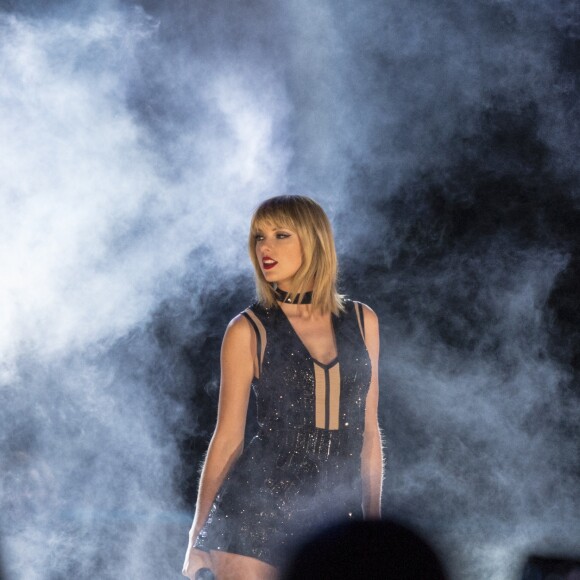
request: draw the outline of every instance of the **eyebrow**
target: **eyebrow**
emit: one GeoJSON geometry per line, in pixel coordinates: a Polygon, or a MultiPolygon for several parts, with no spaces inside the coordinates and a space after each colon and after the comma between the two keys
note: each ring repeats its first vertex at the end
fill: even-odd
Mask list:
{"type": "MultiPolygon", "coordinates": [[[[283,230],[292,231],[290,228],[281,226],[280,227],[276,227],[270,228],[269,229],[274,232],[283,230]]],[[[263,233],[263,229],[261,228],[257,228],[256,231],[256,233],[263,233]]]]}

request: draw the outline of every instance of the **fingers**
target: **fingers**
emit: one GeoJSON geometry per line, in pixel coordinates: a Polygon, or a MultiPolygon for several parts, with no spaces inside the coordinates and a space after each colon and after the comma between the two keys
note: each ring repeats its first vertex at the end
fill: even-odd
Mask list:
{"type": "Polygon", "coordinates": [[[208,553],[198,549],[191,547],[186,555],[182,571],[182,575],[194,580],[197,571],[202,568],[211,569],[211,559],[208,553]]]}

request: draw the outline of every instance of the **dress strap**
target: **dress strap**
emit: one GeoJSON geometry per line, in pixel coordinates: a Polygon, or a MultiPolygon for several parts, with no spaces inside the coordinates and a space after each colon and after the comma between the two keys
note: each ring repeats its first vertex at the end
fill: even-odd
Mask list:
{"type": "Polygon", "coordinates": [[[353,301],[358,324],[361,335],[364,342],[365,338],[364,317],[364,313],[363,308],[361,302],[353,301]]]}
{"type": "Polygon", "coordinates": [[[242,312],[254,330],[256,337],[257,344],[256,355],[256,363],[257,374],[256,378],[259,379],[261,374],[267,340],[266,330],[262,322],[250,308],[248,308],[242,312]]]}

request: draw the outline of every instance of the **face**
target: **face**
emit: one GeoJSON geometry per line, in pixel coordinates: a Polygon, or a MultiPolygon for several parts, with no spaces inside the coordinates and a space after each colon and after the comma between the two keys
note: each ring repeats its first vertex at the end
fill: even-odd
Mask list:
{"type": "Polygon", "coordinates": [[[271,283],[275,282],[281,290],[287,290],[291,287],[292,280],[302,263],[302,247],[298,234],[291,229],[263,223],[257,232],[255,246],[256,256],[265,279],[271,283]]]}

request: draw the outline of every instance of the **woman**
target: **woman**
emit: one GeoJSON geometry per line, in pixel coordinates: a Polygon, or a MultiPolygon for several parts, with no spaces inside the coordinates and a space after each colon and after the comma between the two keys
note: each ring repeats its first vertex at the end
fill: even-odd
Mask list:
{"type": "Polygon", "coordinates": [[[217,423],[201,475],[196,510],[182,573],[192,579],[199,568],[211,568],[219,580],[275,579],[286,553],[305,535],[334,520],[360,517],[379,518],[382,477],[382,449],[377,417],[379,337],[377,316],[369,307],[340,296],[336,290],[337,260],[330,224],[322,208],[310,198],[299,196],[280,196],[266,200],[255,210],[250,227],[249,250],[254,267],[259,301],[229,322],[221,350],[221,380],[217,423]],[[259,432],[243,451],[244,430],[251,384],[257,397],[259,432]]]}

